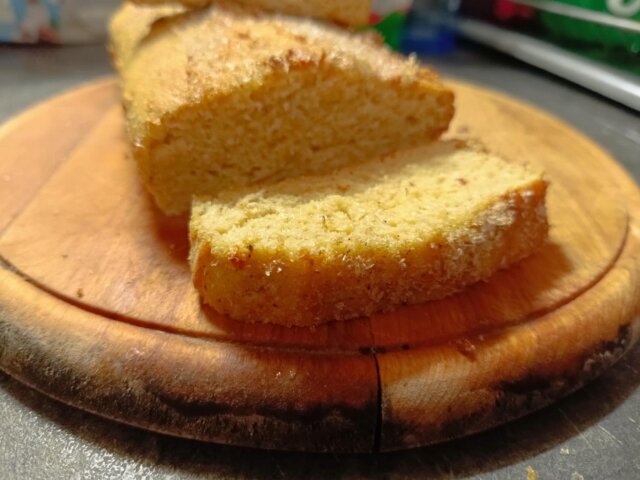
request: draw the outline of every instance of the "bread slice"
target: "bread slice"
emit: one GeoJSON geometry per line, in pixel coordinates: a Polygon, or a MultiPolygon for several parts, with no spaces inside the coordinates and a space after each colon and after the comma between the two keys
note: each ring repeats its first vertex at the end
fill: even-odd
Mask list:
{"type": "Polygon", "coordinates": [[[158,28],[146,27],[150,32],[131,53],[123,45],[131,45],[128,16],[135,17],[137,7],[130,7],[112,23],[112,43],[116,64],[123,65],[120,73],[129,134],[143,179],[161,209],[172,215],[189,210],[192,194],[212,194],[222,189],[276,181],[296,175],[327,172],[377,154],[383,154],[436,138],[446,129],[453,114],[453,95],[434,73],[412,60],[396,55],[367,35],[356,34],[319,22],[257,11],[228,3],[172,17],[158,28]]]}
{"type": "Polygon", "coordinates": [[[544,199],[547,185],[540,173],[529,167],[508,162],[460,142],[448,141],[422,146],[322,176],[294,178],[257,190],[244,189],[222,192],[211,198],[195,199],[190,226],[192,278],[205,303],[237,320],[303,326],[369,315],[405,304],[413,304],[445,296],[470,284],[488,278],[492,273],[532,253],[544,240],[548,231],[544,199]]]}
{"type": "MultiPolygon", "coordinates": [[[[329,20],[340,24],[357,26],[368,24],[371,7],[371,0],[234,0],[240,4],[254,6],[281,13],[329,20]]],[[[217,0],[179,0],[182,4],[188,7],[203,7],[217,2],[217,0]]],[[[168,0],[134,0],[136,4],[165,4],[168,0]]]]}

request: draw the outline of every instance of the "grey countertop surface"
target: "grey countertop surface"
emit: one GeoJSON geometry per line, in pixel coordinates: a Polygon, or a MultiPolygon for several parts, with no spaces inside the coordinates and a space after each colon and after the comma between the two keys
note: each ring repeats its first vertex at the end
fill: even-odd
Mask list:
{"type": "MultiPolygon", "coordinates": [[[[640,348],[636,348],[595,382],[557,404],[522,419],[484,433],[442,445],[389,454],[367,455],[328,455],[267,452],[181,440],[124,426],[58,403],[22,385],[0,371],[0,479],[228,479],[298,478],[303,479],[359,478],[407,479],[422,478],[445,479],[473,478],[490,480],[534,479],[603,480],[640,479],[640,348]]],[[[446,75],[508,93],[560,117],[600,144],[640,181],[640,117],[632,111],[558,79],[484,49],[465,45],[451,56],[426,60],[446,75]]],[[[0,46],[0,122],[39,101],[86,81],[110,74],[108,58],[102,47],[35,48],[0,46]]]]}

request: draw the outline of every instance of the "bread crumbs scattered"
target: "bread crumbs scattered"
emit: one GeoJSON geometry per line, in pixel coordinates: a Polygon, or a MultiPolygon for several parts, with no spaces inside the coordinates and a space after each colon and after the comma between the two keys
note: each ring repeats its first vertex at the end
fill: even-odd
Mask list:
{"type": "Polygon", "coordinates": [[[79,288],[76,293],[76,296],[79,298],[83,298],[84,296],[84,292],[82,288],[79,288]]]}

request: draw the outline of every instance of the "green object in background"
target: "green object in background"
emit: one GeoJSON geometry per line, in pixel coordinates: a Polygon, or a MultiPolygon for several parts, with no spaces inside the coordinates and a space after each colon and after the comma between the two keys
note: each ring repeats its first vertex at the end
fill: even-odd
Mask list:
{"type": "Polygon", "coordinates": [[[399,12],[394,12],[372,27],[382,35],[386,43],[394,49],[397,50],[400,48],[404,26],[406,21],[407,13],[399,12]]]}
{"type": "MultiPolygon", "coordinates": [[[[623,47],[633,54],[640,54],[640,33],[621,29],[606,25],[602,25],[549,12],[541,11],[540,16],[541,21],[549,31],[558,36],[608,47],[623,47]]],[[[640,21],[640,0],[556,0],[557,3],[562,3],[598,12],[616,17],[640,21]]]]}

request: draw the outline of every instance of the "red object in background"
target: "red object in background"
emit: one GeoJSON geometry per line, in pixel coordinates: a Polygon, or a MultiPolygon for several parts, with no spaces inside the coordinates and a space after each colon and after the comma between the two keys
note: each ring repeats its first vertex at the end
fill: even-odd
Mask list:
{"type": "Polygon", "coordinates": [[[522,20],[527,21],[535,18],[535,10],[530,7],[517,4],[510,0],[461,0],[460,14],[472,17],[493,21],[508,22],[522,20]]]}
{"type": "Polygon", "coordinates": [[[511,0],[496,0],[494,10],[495,17],[499,20],[511,20],[515,18],[530,19],[534,17],[535,13],[533,8],[526,6],[514,4],[511,0]]]}

